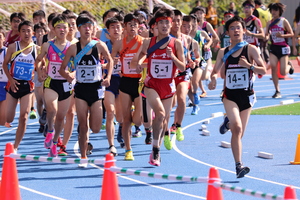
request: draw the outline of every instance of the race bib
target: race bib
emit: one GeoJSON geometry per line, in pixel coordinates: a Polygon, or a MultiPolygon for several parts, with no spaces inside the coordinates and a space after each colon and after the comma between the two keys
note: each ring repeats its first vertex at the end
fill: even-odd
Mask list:
{"type": "Polygon", "coordinates": [[[8,79],[2,67],[2,63],[0,63],[0,67],[1,65],[0,70],[0,82],[8,82],[8,79]]]}
{"type": "Polygon", "coordinates": [[[105,91],[105,87],[100,86],[102,87],[101,88],[97,90],[98,94],[98,98],[101,99],[105,98],[104,97],[105,91]]]}
{"type": "Polygon", "coordinates": [[[253,36],[249,36],[245,34],[244,36],[244,40],[249,43],[251,44],[255,42],[255,40],[253,36]]]}
{"type": "Polygon", "coordinates": [[[101,80],[102,79],[102,75],[101,66],[99,65],[77,65],[76,74],[76,78],[78,82],[83,83],[93,83],[101,80]]]}
{"type": "Polygon", "coordinates": [[[249,78],[248,69],[244,68],[245,69],[240,68],[238,69],[227,69],[226,76],[226,87],[230,89],[241,89],[248,88],[249,82],[249,78]]]}
{"type": "Polygon", "coordinates": [[[212,56],[212,52],[210,51],[205,51],[204,54],[204,59],[207,60],[211,58],[212,56]]]}
{"type": "Polygon", "coordinates": [[[230,38],[224,38],[223,43],[224,47],[230,46],[231,42],[230,43],[230,38]]]}
{"type": "Polygon", "coordinates": [[[68,82],[64,82],[63,85],[64,92],[68,92],[72,90],[72,84],[68,82]]]}
{"type": "Polygon", "coordinates": [[[173,61],[172,60],[168,60],[152,59],[151,62],[150,72],[153,78],[161,79],[172,78],[173,65],[173,61]]]}
{"type": "Polygon", "coordinates": [[[64,78],[59,74],[59,70],[61,66],[61,62],[55,62],[51,61],[49,64],[48,76],[49,76],[53,79],[59,80],[63,80],[66,78],[64,78]]]}
{"type": "Polygon", "coordinates": [[[283,38],[276,37],[276,35],[278,32],[282,34],[284,34],[284,32],[283,31],[279,31],[277,32],[273,32],[271,33],[272,37],[273,43],[278,43],[285,42],[285,39],[283,38]]]}
{"type": "Polygon", "coordinates": [[[117,64],[113,66],[113,70],[112,74],[119,74],[119,73],[121,70],[121,63],[119,60],[117,64]]]}
{"type": "Polygon", "coordinates": [[[16,61],[15,64],[13,72],[14,76],[13,77],[19,80],[24,80],[28,81],[32,79],[32,75],[34,68],[34,64],[27,63],[16,61]]]}
{"type": "Polygon", "coordinates": [[[288,46],[286,47],[282,47],[282,53],[283,55],[287,55],[290,54],[290,47],[288,46]]]}
{"type": "Polygon", "coordinates": [[[129,66],[130,68],[130,63],[133,57],[124,57],[123,60],[123,71],[124,69],[123,73],[126,74],[137,74],[136,71],[136,69],[134,68],[130,69],[129,66]]]}

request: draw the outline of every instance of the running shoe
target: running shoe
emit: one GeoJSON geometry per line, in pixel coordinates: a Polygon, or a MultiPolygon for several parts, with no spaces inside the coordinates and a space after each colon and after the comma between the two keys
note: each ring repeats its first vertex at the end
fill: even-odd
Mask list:
{"type": "Polygon", "coordinates": [[[274,95],[273,94],[272,98],[282,98],[281,93],[278,91],[276,91],[274,95]]]}
{"type": "Polygon", "coordinates": [[[172,134],[176,134],[177,128],[175,124],[173,124],[170,128],[170,133],[172,134]]]}
{"type": "Polygon", "coordinates": [[[38,128],[39,133],[43,133],[44,131],[45,126],[41,124],[40,125],[39,130],[38,128]]]}
{"type": "Polygon", "coordinates": [[[43,133],[44,137],[46,137],[48,130],[48,126],[49,125],[45,124],[43,133]]]}
{"type": "Polygon", "coordinates": [[[5,122],[5,125],[4,126],[8,128],[12,127],[13,126],[9,123],[5,122]]]}
{"type": "Polygon", "coordinates": [[[193,104],[189,98],[187,107],[192,107],[193,105],[193,104]]]}
{"type": "Polygon", "coordinates": [[[135,132],[135,133],[132,134],[133,139],[134,138],[138,138],[142,136],[142,134],[141,130],[137,129],[135,132]]]}
{"type": "Polygon", "coordinates": [[[54,132],[50,133],[47,133],[46,137],[44,141],[44,146],[47,150],[48,149],[52,148],[53,144],[53,140],[54,132]]]}
{"type": "Polygon", "coordinates": [[[41,116],[40,115],[39,122],[40,124],[45,125],[46,123],[46,114],[47,114],[45,109],[44,108],[41,116]]]}
{"type": "Polygon", "coordinates": [[[67,156],[68,154],[66,151],[66,146],[64,145],[63,144],[60,148],[59,152],[58,150],[58,155],[61,156],[67,156]]]}
{"type": "Polygon", "coordinates": [[[206,92],[202,92],[202,94],[198,96],[201,98],[203,98],[207,96],[207,93],[206,92]]]}
{"type": "Polygon", "coordinates": [[[91,155],[92,154],[93,146],[89,141],[87,147],[86,155],[91,155]]]}
{"type": "Polygon", "coordinates": [[[55,144],[54,143],[50,149],[50,153],[49,151],[48,157],[57,157],[57,145],[55,144]]]}
{"type": "Polygon", "coordinates": [[[125,144],[123,140],[122,133],[122,128],[120,125],[118,129],[117,140],[120,144],[121,148],[124,148],[125,144]]]}
{"type": "Polygon", "coordinates": [[[170,135],[165,135],[164,138],[164,145],[167,150],[171,150],[172,148],[172,144],[170,139],[170,135]]]}
{"type": "Polygon", "coordinates": [[[159,153],[158,153],[154,155],[154,151],[152,151],[149,157],[149,164],[155,166],[160,166],[161,162],[161,159],[159,153]]]}
{"type": "Polygon", "coordinates": [[[125,158],[123,158],[127,161],[133,161],[134,159],[132,150],[129,150],[125,152],[125,158]]]}
{"type": "Polygon", "coordinates": [[[177,141],[183,141],[184,139],[184,135],[182,131],[182,128],[181,127],[177,127],[176,136],[177,141]]]}
{"type": "MultiPolygon", "coordinates": [[[[88,164],[89,163],[81,163],[77,165],[79,166],[77,167],[82,168],[87,168],[88,164]]],[[[80,159],[87,159],[87,157],[83,158],[80,159]]]]}
{"type": "Polygon", "coordinates": [[[261,79],[263,76],[264,75],[258,74],[258,78],[261,79]]]}
{"type": "Polygon", "coordinates": [[[106,129],[106,119],[102,119],[102,125],[101,129],[104,130],[106,129]]]}
{"type": "Polygon", "coordinates": [[[225,114],[223,122],[220,126],[219,131],[221,134],[225,134],[229,129],[228,126],[229,120],[227,116],[225,114]]]}
{"type": "Polygon", "coordinates": [[[57,146],[59,147],[63,146],[63,143],[60,137],[58,139],[57,146]]]}
{"type": "Polygon", "coordinates": [[[117,150],[114,145],[111,145],[109,148],[109,153],[111,153],[115,156],[119,155],[117,154],[117,150]]]}
{"type": "Polygon", "coordinates": [[[151,144],[152,142],[152,132],[150,131],[146,131],[145,145],[146,144],[151,144]]]}
{"type": "Polygon", "coordinates": [[[242,178],[247,174],[250,172],[250,168],[245,166],[239,165],[241,166],[237,166],[236,169],[236,177],[238,178],[242,178]]]}
{"type": "Polygon", "coordinates": [[[34,109],[30,111],[29,118],[32,119],[36,119],[37,117],[36,111],[34,109]]]}
{"type": "Polygon", "coordinates": [[[200,109],[198,105],[194,105],[192,110],[191,115],[197,115],[199,110],[200,110],[200,109]]]}
{"type": "Polygon", "coordinates": [[[293,64],[289,61],[288,60],[288,65],[290,65],[291,66],[289,70],[289,74],[291,74],[291,76],[294,72],[294,69],[293,64]]]}
{"type": "Polygon", "coordinates": [[[196,94],[198,93],[193,93],[194,100],[194,104],[198,105],[200,103],[200,99],[198,95],[196,94]]]}

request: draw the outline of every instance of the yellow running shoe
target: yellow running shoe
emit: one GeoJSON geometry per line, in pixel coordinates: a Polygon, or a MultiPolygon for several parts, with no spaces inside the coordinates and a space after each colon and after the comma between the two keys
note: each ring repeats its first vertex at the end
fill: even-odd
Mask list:
{"type": "Polygon", "coordinates": [[[165,135],[164,138],[164,145],[167,150],[171,150],[172,148],[172,144],[170,139],[170,135],[165,135]]]}
{"type": "Polygon", "coordinates": [[[127,161],[133,161],[134,159],[132,150],[129,150],[125,152],[125,158],[123,158],[127,161]]]}
{"type": "Polygon", "coordinates": [[[184,139],[184,137],[181,127],[177,127],[176,136],[177,141],[183,141],[184,139]]]}

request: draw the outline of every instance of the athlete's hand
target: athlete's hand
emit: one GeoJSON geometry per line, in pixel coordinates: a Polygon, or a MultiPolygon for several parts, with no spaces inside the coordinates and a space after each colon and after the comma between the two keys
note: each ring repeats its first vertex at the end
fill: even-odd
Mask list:
{"type": "Polygon", "coordinates": [[[209,90],[214,90],[216,87],[216,79],[213,77],[212,76],[210,83],[208,85],[209,90]]]}
{"type": "Polygon", "coordinates": [[[136,68],[136,73],[138,73],[138,74],[142,72],[143,68],[139,63],[136,68]]]}
{"type": "Polygon", "coordinates": [[[252,36],[252,33],[248,30],[246,30],[245,34],[248,36],[252,36]]]}
{"type": "Polygon", "coordinates": [[[276,37],[281,38],[282,36],[283,35],[279,32],[277,32],[276,35],[276,37]]]}
{"type": "Polygon", "coordinates": [[[243,66],[241,67],[249,68],[251,65],[247,60],[245,56],[241,56],[239,60],[238,65],[243,66]]]}
{"type": "Polygon", "coordinates": [[[188,66],[192,69],[194,69],[196,65],[194,61],[193,60],[189,60],[187,66],[188,66]]]}
{"type": "Polygon", "coordinates": [[[210,47],[209,46],[205,44],[203,47],[204,51],[206,51],[206,52],[210,50],[210,47]]]}
{"type": "Polygon", "coordinates": [[[74,72],[68,73],[67,80],[69,83],[73,83],[72,82],[75,78],[75,70],[74,72]]]}
{"type": "Polygon", "coordinates": [[[110,79],[109,78],[105,78],[105,80],[104,78],[101,84],[102,86],[109,87],[110,85],[110,79]]]}
{"type": "Polygon", "coordinates": [[[43,82],[47,77],[47,75],[42,69],[41,72],[38,77],[38,81],[41,82],[43,82]]]}
{"type": "Polygon", "coordinates": [[[16,93],[19,89],[17,86],[21,84],[20,83],[14,79],[13,78],[10,82],[10,88],[12,92],[16,93]]]}
{"type": "Polygon", "coordinates": [[[167,46],[166,51],[167,55],[173,60],[174,59],[174,55],[172,51],[172,48],[168,47],[167,46]]]}

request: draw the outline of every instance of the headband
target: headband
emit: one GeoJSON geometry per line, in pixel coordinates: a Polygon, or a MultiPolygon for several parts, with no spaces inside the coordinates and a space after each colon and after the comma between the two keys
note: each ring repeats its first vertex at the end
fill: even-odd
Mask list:
{"type": "Polygon", "coordinates": [[[94,23],[90,21],[89,21],[85,23],[83,23],[78,25],[77,28],[78,28],[83,25],[88,23],[93,25],[94,27],[94,23]]]}
{"type": "Polygon", "coordinates": [[[68,23],[62,20],[60,20],[56,22],[53,27],[55,27],[59,24],[64,24],[68,25],[68,23]]]}
{"type": "Polygon", "coordinates": [[[171,22],[172,22],[172,18],[170,17],[158,17],[158,19],[157,17],[155,21],[158,22],[162,20],[167,20],[171,22]]]}
{"type": "Polygon", "coordinates": [[[235,15],[231,13],[227,13],[223,15],[225,16],[224,17],[228,15],[233,16],[235,15]]]}

